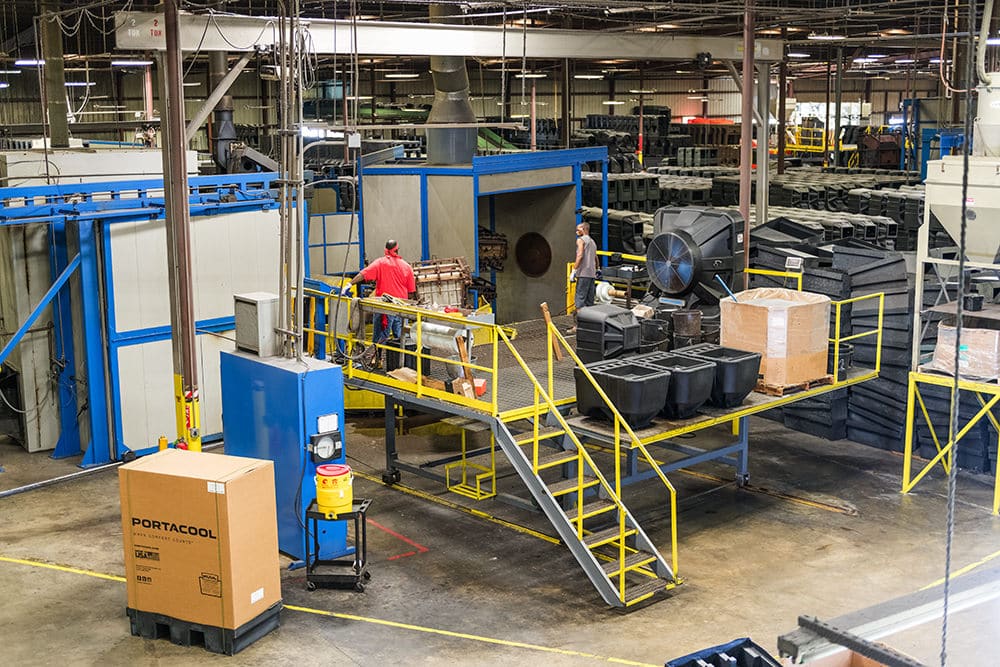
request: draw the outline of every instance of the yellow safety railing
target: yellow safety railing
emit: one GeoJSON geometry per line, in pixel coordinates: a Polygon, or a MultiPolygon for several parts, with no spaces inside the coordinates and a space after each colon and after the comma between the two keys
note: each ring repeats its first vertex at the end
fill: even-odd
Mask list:
{"type": "Polygon", "coordinates": [[[797,291],[802,291],[803,272],[773,270],[769,269],[747,268],[743,270],[745,274],[766,276],[771,277],[777,277],[796,280],[797,291]]]}
{"type": "MultiPolygon", "coordinates": [[[[553,416],[575,447],[583,465],[577,465],[577,503],[579,519],[576,526],[577,538],[583,540],[584,468],[590,469],[609,498],[617,507],[619,520],[619,564],[618,581],[619,599],[625,600],[626,551],[635,551],[625,546],[626,527],[624,505],[621,500],[620,465],[615,464],[615,487],[611,486],[599,469],[580,439],[573,431],[553,400],[507,337],[501,330],[499,336],[533,385],[535,398],[534,464],[537,468],[538,448],[538,418],[544,414],[553,416]]],[[[676,491],[661,472],[662,480],[671,492],[671,567],[675,585],[677,581],[676,498],[676,491]]],[[[554,325],[550,325],[548,338],[550,355],[552,348],[551,341],[553,332],[575,359],[617,415],[621,419],[614,406],[586,370],[554,325]]],[[[622,419],[622,424],[633,439],[638,440],[622,419]]],[[[620,443],[619,430],[616,425],[616,442],[620,443]]],[[[553,375],[551,358],[549,364],[549,376],[553,375]]]]}
{"type": "Polygon", "coordinates": [[[479,322],[456,313],[444,313],[418,307],[388,302],[374,298],[355,299],[305,288],[304,295],[315,302],[315,309],[323,308],[327,318],[327,329],[318,329],[315,324],[315,315],[308,318],[312,326],[304,327],[304,334],[325,339],[328,352],[338,351],[344,358],[343,366],[345,377],[413,392],[419,397],[428,397],[498,415],[498,334],[503,328],[488,322],[479,322]],[[356,333],[347,328],[338,328],[334,321],[339,300],[341,310],[349,322],[356,307],[373,314],[398,316],[408,323],[417,349],[407,351],[401,341],[388,340],[376,343],[362,321],[361,331],[356,333]],[[473,338],[476,330],[484,331],[490,358],[489,365],[483,365],[470,360],[463,361],[458,354],[458,342],[454,343],[456,356],[447,358],[424,351],[428,330],[437,328],[437,335],[456,334],[473,338]],[[476,371],[488,381],[484,398],[467,396],[447,391],[443,381],[424,376],[423,369],[426,361],[433,361],[458,367],[460,378],[468,371],[476,371]],[[393,353],[415,372],[415,381],[409,382],[375,370],[367,358],[373,351],[380,354],[393,353]]]}
{"type": "Polygon", "coordinates": [[[838,301],[832,301],[831,305],[835,308],[834,336],[829,339],[834,348],[833,368],[834,372],[834,383],[838,383],[839,375],[840,344],[872,336],[876,336],[876,357],[874,370],[876,374],[880,371],[881,363],[883,331],[884,305],[885,294],[880,292],[838,301]],[[843,337],[840,336],[843,307],[849,305],[873,299],[878,299],[877,323],[875,328],[843,337]]]}
{"type": "Polygon", "coordinates": [[[622,488],[621,467],[620,462],[624,461],[622,444],[623,434],[627,437],[630,447],[638,450],[645,461],[652,468],[668,492],[671,520],[671,569],[677,578],[677,514],[676,489],[668,479],[641,440],[635,433],[569,343],[553,324],[547,326],[548,374],[551,378],[554,373],[554,340],[569,354],[578,368],[614,416],[615,493],[620,497],[622,488]]]}

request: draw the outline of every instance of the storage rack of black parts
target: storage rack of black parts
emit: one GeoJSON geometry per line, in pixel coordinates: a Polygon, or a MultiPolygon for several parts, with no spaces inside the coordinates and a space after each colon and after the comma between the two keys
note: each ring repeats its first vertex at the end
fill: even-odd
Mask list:
{"type": "MultiPolygon", "coordinates": [[[[802,244],[786,247],[757,246],[752,263],[757,268],[784,270],[787,257],[794,257],[803,263],[802,290],[828,295],[832,300],[844,300],[880,292],[885,293],[880,376],[874,379],[787,405],[781,411],[786,427],[831,439],[847,438],[856,442],[901,452],[904,445],[907,381],[911,361],[913,292],[909,285],[905,261],[900,253],[849,239],[836,244],[816,245],[802,244]]],[[[875,330],[878,324],[878,300],[874,298],[841,307],[841,337],[875,330]]],[[[850,347],[841,348],[845,367],[852,363],[874,368],[877,352],[877,337],[870,336],[850,341],[850,347]]],[[[754,287],[796,286],[779,277],[752,276],[751,282],[754,287]]],[[[936,303],[938,286],[936,282],[921,298],[926,306],[936,303]]],[[[835,311],[831,309],[831,338],[835,332],[835,311]]],[[[925,340],[933,341],[936,330],[931,327],[925,340]]],[[[847,369],[842,368],[836,370],[840,378],[847,369]]],[[[958,292],[952,285],[951,296],[958,292]]]]}

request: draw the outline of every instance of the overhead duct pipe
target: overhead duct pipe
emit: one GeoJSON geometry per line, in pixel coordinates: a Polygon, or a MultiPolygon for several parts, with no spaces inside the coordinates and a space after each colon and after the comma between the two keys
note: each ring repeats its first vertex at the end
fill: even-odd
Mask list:
{"type": "MultiPolygon", "coordinates": [[[[217,165],[223,171],[228,171],[230,146],[236,138],[236,131],[234,121],[234,106],[232,94],[225,94],[216,106],[213,113],[212,132],[213,154],[217,165]]],[[[226,52],[210,52],[209,57],[209,88],[215,90],[226,76],[229,70],[226,52]]]]}
{"type": "MultiPolygon", "coordinates": [[[[430,65],[435,91],[435,97],[427,122],[433,124],[475,123],[477,119],[469,99],[470,86],[464,56],[431,56],[430,65]]],[[[426,129],[428,164],[461,164],[470,163],[477,147],[478,130],[474,127],[458,128],[426,129]]],[[[455,5],[430,5],[430,17],[432,22],[443,23],[461,23],[461,8],[455,5]]]]}

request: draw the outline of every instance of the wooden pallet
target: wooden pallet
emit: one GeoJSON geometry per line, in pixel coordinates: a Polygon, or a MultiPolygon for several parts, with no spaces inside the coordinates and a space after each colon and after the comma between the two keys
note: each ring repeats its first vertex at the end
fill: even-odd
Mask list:
{"type": "Polygon", "coordinates": [[[828,385],[834,383],[834,376],[831,374],[820,378],[789,385],[778,385],[766,384],[760,379],[755,387],[755,391],[766,395],[779,397],[800,391],[805,391],[820,386],[828,385]]]}

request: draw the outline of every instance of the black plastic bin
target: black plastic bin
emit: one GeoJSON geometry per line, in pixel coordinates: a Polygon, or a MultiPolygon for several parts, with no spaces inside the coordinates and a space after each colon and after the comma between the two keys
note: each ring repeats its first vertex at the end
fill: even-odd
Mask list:
{"type": "Polygon", "coordinates": [[[694,416],[699,408],[710,399],[715,379],[716,363],[667,352],[655,352],[633,357],[629,360],[642,364],[654,366],[672,372],[666,400],[661,414],[670,419],[685,419],[694,416]]]}
{"type": "MultiPolygon", "coordinates": [[[[837,381],[844,381],[847,377],[847,369],[851,369],[853,365],[854,345],[847,343],[839,343],[839,353],[837,375],[837,381]]],[[[828,343],[828,368],[827,373],[834,374],[834,343],[828,343]]]]}
{"type": "Polygon", "coordinates": [[[581,308],[577,313],[577,354],[586,364],[620,356],[625,353],[638,350],[640,343],[640,326],[635,316],[630,310],[609,304],[602,304],[581,308]]]}
{"type": "Polygon", "coordinates": [[[709,404],[716,407],[727,408],[739,406],[756,385],[759,373],[761,357],[760,353],[743,351],[708,343],[704,343],[674,350],[676,354],[716,363],[716,374],[709,404]]]}
{"type": "Polygon", "coordinates": [[[669,322],[665,320],[650,318],[639,319],[640,327],[640,352],[667,351],[669,348],[671,340],[671,326],[669,322]]]}
{"type": "MultiPolygon", "coordinates": [[[[647,426],[662,409],[669,390],[671,372],[654,366],[634,363],[629,359],[606,361],[588,365],[587,369],[632,429],[647,426]]],[[[614,416],[580,368],[575,368],[577,408],[580,413],[595,417],[602,417],[612,421],[614,416]]]]}

